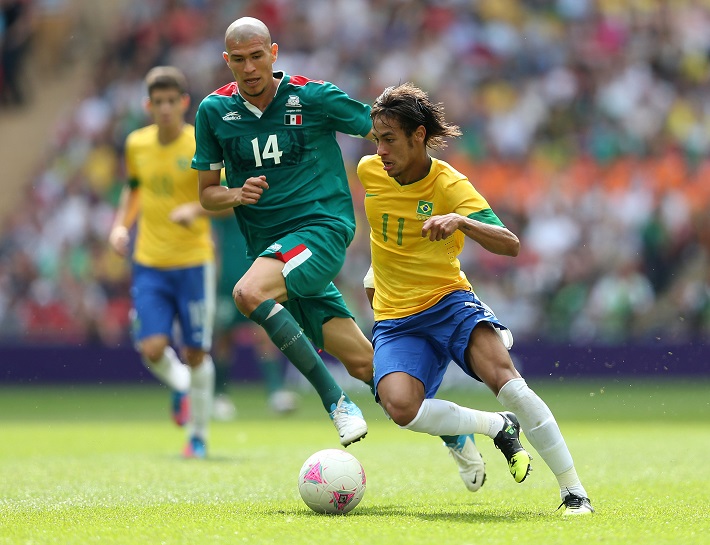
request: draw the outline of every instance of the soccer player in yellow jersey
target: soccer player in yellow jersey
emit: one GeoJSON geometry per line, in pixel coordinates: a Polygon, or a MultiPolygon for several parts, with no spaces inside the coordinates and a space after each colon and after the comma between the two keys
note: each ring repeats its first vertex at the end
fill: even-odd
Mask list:
{"type": "Polygon", "coordinates": [[[155,123],[130,133],[126,141],[125,156],[128,181],[122,193],[109,242],[118,253],[125,256],[129,251],[129,231],[137,220],[137,233],[133,255],[132,288],[135,315],[134,336],[143,362],[155,377],[172,389],[172,416],[179,426],[188,425],[188,442],[183,453],[186,457],[203,458],[206,454],[207,430],[214,392],[214,365],[210,355],[215,297],[214,251],[209,218],[199,202],[197,173],[189,167],[195,151],[194,127],[184,121],[189,101],[184,75],[175,67],[154,67],[145,77],[148,93],[146,108],[155,123]],[[174,321],[180,325],[181,359],[171,346],[174,321]]]}
{"type": "Polygon", "coordinates": [[[375,317],[373,332],[376,395],[393,421],[403,428],[434,435],[484,434],[490,437],[506,457],[512,476],[521,483],[530,471],[531,458],[519,442],[520,428],[557,478],[565,514],[586,514],[594,512],[556,421],[547,405],[532,391],[516,369],[508,352],[513,338],[490,309],[478,299],[457,260],[467,237],[493,253],[514,257],[519,253],[519,238],[505,227],[465,176],[446,163],[431,157],[427,150],[445,145],[445,138],[461,135],[457,126],[446,123],[441,105],[432,103],[426,93],[410,83],[387,88],[374,102],[371,113],[378,154],[364,157],[358,165],[358,175],[366,191],[365,208],[371,232],[373,306],[375,317]],[[486,384],[508,412],[495,413],[479,411],[434,398],[450,360],[456,363],[466,374],[486,384]]]}

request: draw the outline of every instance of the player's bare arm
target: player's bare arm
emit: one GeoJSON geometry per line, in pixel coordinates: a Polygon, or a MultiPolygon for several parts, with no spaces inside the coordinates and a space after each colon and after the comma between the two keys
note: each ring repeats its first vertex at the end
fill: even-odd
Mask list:
{"type": "Polygon", "coordinates": [[[139,212],[140,205],[139,203],[138,190],[125,186],[122,191],[114,223],[109,235],[109,242],[111,246],[117,254],[123,257],[127,256],[129,251],[130,233],[130,229],[135,222],[139,212]]]}
{"type": "Polygon", "coordinates": [[[221,172],[216,170],[198,171],[199,191],[199,199],[201,204],[206,210],[217,211],[223,210],[237,206],[238,194],[235,190],[229,188],[221,185],[221,172]]]}
{"type": "Polygon", "coordinates": [[[221,178],[220,171],[199,171],[199,179],[200,201],[201,205],[207,210],[212,211],[219,211],[243,205],[256,204],[265,190],[269,188],[265,176],[251,177],[246,180],[244,186],[240,188],[230,188],[221,185],[221,178]]]}
{"type": "Polygon", "coordinates": [[[442,216],[434,216],[425,221],[422,227],[422,237],[428,236],[430,240],[435,241],[442,240],[453,234],[457,230],[461,230],[465,235],[478,243],[487,250],[495,254],[515,257],[519,254],[520,244],[518,237],[505,227],[484,223],[453,212],[442,216]]]}

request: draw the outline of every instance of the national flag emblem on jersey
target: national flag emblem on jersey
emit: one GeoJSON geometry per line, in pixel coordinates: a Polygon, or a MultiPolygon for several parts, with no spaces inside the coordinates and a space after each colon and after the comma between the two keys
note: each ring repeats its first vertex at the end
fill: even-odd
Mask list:
{"type": "Polygon", "coordinates": [[[287,125],[302,125],[302,114],[285,114],[284,119],[284,124],[287,125]]]}
{"type": "Polygon", "coordinates": [[[433,203],[428,201],[419,201],[418,204],[416,213],[418,218],[424,217],[427,218],[432,216],[433,208],[433,203]]]}

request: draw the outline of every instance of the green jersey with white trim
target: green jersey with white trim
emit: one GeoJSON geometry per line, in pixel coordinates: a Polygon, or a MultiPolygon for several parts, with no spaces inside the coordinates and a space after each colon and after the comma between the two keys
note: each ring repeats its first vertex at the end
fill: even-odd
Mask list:
{"type": "Polygon", "coordinates": [[[336,139],[336,132],[366,137],[371,128],[370,107],[351,98],[334,84],[279,72],[273,75],[280,80],[275,96],[263,113],[240,96],[236,81],[224,86],[203,99],[196,114],[196,150],[191,167],[198,170],[219,170],[224,166],[228,187],[241,187],[247,178],[264,175],[269,186],[256,204],[239,206],[234,209],[240,228],[246,239],[249,257],[253,259],[279,238],[306,225],[320,224],[343,232],[349,243],[354,235],[355,220],[351,194],[340,148],[336,139]]]}

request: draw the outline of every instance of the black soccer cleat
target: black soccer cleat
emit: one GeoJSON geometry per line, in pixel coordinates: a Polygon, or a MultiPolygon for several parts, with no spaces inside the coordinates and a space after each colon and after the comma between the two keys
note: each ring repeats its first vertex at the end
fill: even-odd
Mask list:
{"type": "Polygon", "coordinates": [[[595,511],[591,504],[589,498],[570,493],[563,500],[558,509],[564,506],[566,511],[562,512],[564,516],[569,515],[585,515],[594,513],[595,511]]]}
{"type": "Polygon", "coordinates": [[[499,413],[504,419],[504,426],[494,439],[494,444],[504,455],[508,463],[509,470],[517,483],[523,482],[531,470],[531,462],[532,458],[527,451],[523,448],[519,438],[520,432],[520,425],[516,416],[511,412],[501,412],[499,413]]]}

